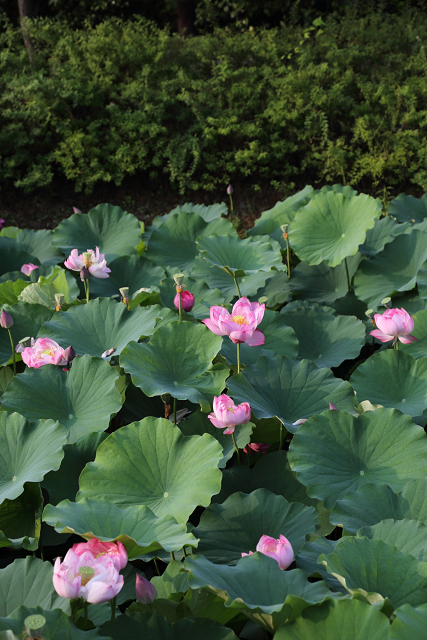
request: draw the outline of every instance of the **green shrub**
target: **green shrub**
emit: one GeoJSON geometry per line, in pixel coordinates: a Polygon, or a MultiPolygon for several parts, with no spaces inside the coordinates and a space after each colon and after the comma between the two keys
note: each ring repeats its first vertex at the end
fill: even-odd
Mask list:
{"type": "Polygon", "coordinates": [[[427,18],[422,12],[398,16],[373,13],[360,19],[349,14],[338,22],[332,19],[307,30],[294,27],[236,33],[227,30],[183,40],[142,20],[124,22],[114,19],[75,31],[63,24],[46,20],[35,21],[30,29],[37,51],[37,65],[30,67],[19,32],[8,26],[0,36],[0,180],[28,190],[49,184],[56,175],[64,175],[80,189],[90,190],[97,181],[113,181],[119,185],[125,176],[141,172],[152,180],[164,174],[178,190],[209,189],[245,178],[256,188],[267,182],[286,191],[304,182],[340,181],[363,189],[402,188],[410,185],[427,190],[427,67],[424,46],[427,18]]]}

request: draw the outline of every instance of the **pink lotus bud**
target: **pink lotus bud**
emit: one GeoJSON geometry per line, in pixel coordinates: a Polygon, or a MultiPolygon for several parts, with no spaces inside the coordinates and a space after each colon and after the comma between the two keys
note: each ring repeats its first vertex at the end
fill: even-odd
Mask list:
{"type": "Polygon", "coordinates": [[[80,271],[80,278],[82,282],[88,280],[89,276],[89,271],[86,266],[83,266],[81,270],[80,271]]]}
{"type": "Polygon", "coordinates": [[[0,218],[0,229],[4,226],[5,222],[5,220],[0,218]]]}
{"type": "Polygon", "coordinates": [[[137,573],[136,578],[136,585],[135,589],[136,593],[136,597],[139,602],[143,604],[152,604],[157,597],[157,592],[153,584],[144,577],[137,573]]]}
{"type": "Polygon", "coordinates": [[[25,264],[21,267],[21,271],[24,275],[29,276],[33,270],[40,268],[38,266],[31,263],[27,263],[29,264],[25,264]]]}
{"type": "Polygon", "coordinates": [[[95,537],[84,543],[77,543],[73,545],[72,550],[79,556],[90,551],[97,559],[102,556],[105,556],[111,559],[114,565],[118,571],[122,569],[127,565],[128,559],[127,553],[125,547],[120,541],[114,542],[103,542],[95,537]]]}
{"type": "Polygon", "coordinates": [[[305,419],[301,418],[303,419],[299,419],[293,423],[292,422],[293,426],[298,426],[306,422],[309,419],[305,419]]]}
{"type": "Polygon", "coordinates": [[[72,346],[71,345],[66,349],[64,351],[63,356],[67,363],[69,363],[73,361],[73,360],[77,355],[77,354],[72,346]]]}
{"type": "Polygon", "coordinates": [[[251,409],[249,403],[243,403],[237,406],[234,403],[232,399],[225,394],[223,394],[218,397],[214,397],[213,406],[213,412],[208,415],[208,418],[215,427],[221,429],[225,429],[223,434],[232,434],[237,426],[248,422],[251,417],[251,409]]]}
{"type": "Polygon", "coordinates": [[[338,410],[338,409],[333,403],[329,402],[329,409],[332,410],[338,410]]]}
{"type": "Polygon", "coordinates": [[[73,211],[75,214],[78,213],[82,213],[82,211],[76,207],[73,206],[73,211]]]}
{"type": "Polygon", "coordinates": [[[6,329],[8,329],[13,326],[14,322],[12,316],[3,309],[1,312],[0,317],[0,327],[6,329]]]}
{"type": "Polygon", "coordinates": [[[228,195],[232,195],[234,191],[234,190],[231,184],[229,184],[229,186],[227,188],[227,193],[228,195]]]}
{"type": "Polygon", "coordinates": [[[190,312],[194,305],[195,300],[193,294],[186,290],[185,290],[180,293],[182,294],[177,293],[174,299],[174,304],[177,309],[179,309],[179,296],[181,295],[181,306],[182,310],[186,312],[190,312]]]}
{"type": "Polygon", "coordinates": [[[414,328],[414,322],[413,317],[408,314],[403,308],[399,309],[388,309],[382,314],[375,314],[374,318],[377,329],[370,332],[370,335],[384,343],[393,340],[393,346],[398,339],[402,344],[409,344],[418,340],[410,334],[414,328]]]}
{"type": "Polygon", "coordinates": [[[243,297],[234,304],[231,315],[224,307],[218,306],[210,306],[210,318],[202,321],[214,334],[222,336],[228,335],[233,343],[245,343],[249,346],[259,346],[264,344],[265,340],[264,334],[256,328],[261,322],[263,318],[266,305],[255,302],[251,303],[247,298],[243,297]]]}
{"type": "Polygon", "coordinates": [[[259,453],[263,454],[267,453],[270,446],[269,444],[261,443],[249,443],[243,450],[245,453],[250,454],[252,450],[255,453],[259,453]]]}
{"type": "Polygon", "coordinates": [[[279,540],[266,535],[263,535],[257,544],[256,551],[260,552],[267,556],[271,557],[277,561],[281,570],[285,570],[293,562],[294,556],[293,550],[291,545],[287,538],[282,535],[279,536],[279,540]]]}

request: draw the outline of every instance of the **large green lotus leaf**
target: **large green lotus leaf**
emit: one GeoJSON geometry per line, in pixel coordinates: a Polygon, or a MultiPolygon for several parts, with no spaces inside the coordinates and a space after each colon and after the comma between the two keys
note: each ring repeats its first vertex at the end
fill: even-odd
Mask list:
{"type": "MultiPolygon", "coordinates": [[[[317,265],[310,265],[301,261],[293,271],[289,283],[293,293],[307,300],[321,302],[325,304],[331,304],[336,300],[345,296],[348,292],[348,285],[344,262],[335,267],[329,267],[325,261],[317,265]]],[[[362,256],[359,252],[355,256],[347,257],[347,264],[351,281],[360,263],[362,256]]]]}
{"type": "MultiPolygon", "coordinates": [[[[402,350],[411,356],[416,359],[427,357],[427,310],[425,309],[415,311],[414,316],[414,329],[411,334],[417,339],[417,342],[406,344],[399,343],[399,350],[402,350]]],[[[397,298],[396,302],[400,307],[400,302],[397,298]]],[[[402,307],[406,309],[406,304],[402,307]]]]}
{"type": "Polygon", "coordinates": [[[188,606],[192,614],[196,617],[212,619],[224,625],[234,618],[239,616],[239,612],[230,608],[226,608],[222,599],[215,594],[202,589],[193,590],[189,588],[182,602],[188,606]]]}
{"type": "Polygon", "coordinates": [[[336,367],[347,359],[357,358],[365,342],[365,327],[363,322],[352,316],[334,316],[321,307],[313,308],[298,307],[288,311],[286,307],[280,312],[284,323],[294,329],[299,342],[298,360],[306,359],[311,360],[319,367],[336,367]]]}
{"type": "MultiPolygon", "coordinates": [[[[203,319],[209,316],[209,312],[210,306],[215,305],[222,306],[227,302],[219,289],[212,289],[203,281],[197,281],[190,278],[185,278],[185,289],[191,292],[195,299],[194,305],[190,313],[196,318],[203,319]]],[[[176,295],[176,286],[172,278],[167,278],[162,283],[160,287],[160,298],[163,305],[175,310],[174,299],[176,295]]]]}
{"type": "Polygon", "coordinates": [[[396,495],[389,487],[383,484],[376,485],[372,484],[364,485],[356,491],[351,491],[336,503],[330,516],[331,523],[342,524],[346,530],[355,533],[364,526],[372,526],[383,520],[390,519],[397,520],[408,519],[427,524],[427,478],[421,478],[416,480],[411,480],[405,485],[402,492],[396,495]]]}
{"type": "Polygon", "coordinates": [[[427,405],[427,359],[423,358],[416,360],[407,354],[396,350],[389,349],[375,354],[359,366],[350,378],[350,382],[356,393],[359,401],[369,400],[373,404],[379,404],[387,408],[395,408],[413,417],[421,415],[427,405]]]}
{"type": "Polygon", "coordinates": [[[262,213],[260,218],[256,220],[253,228],[247,231],[247,236],[268,235],[273,233],[278,229],[280,230],[281,225],[288,224],[293,220],[298,209],[302,206],[307,203],[308,199],[313,195],[313,188],[308,184],[304,189],[289,197],[282,201],[277,202],[273,208],[262,213]]]}
{"type": "Polygon", "coordinates": [[[49,337],[65,348],[71,344],[79,355],[87,354],[100,357],[104,351],[114,347],[116,355],[120,354],[131,340],[137,340],[142,336],[149,336],[153,334],[156,320],[161,317],[159,306],[145,307],[137,307],[130,312],[123,303],[107,298],[100,298],[92,300],[87,304],[74,307],[65,312],[57,312],[51,322],[46,322],[39,335],[43,337],[49,337]]]}
{"type": "MultiPolygon", "coordinates": [[[[179,422],[179,427],[182,433],[187,436],[194,435],[202,435],[207,432],[216,439],[221,444],[223,456],[218,465],[220,469],[224,468],[235,452],[234,443],[231,434],[224,434],[224,430],[216,428],[210,421],[206,415],[199,411],[195,411],[179,422]]],[[[250,422],[235,427],[234,435],[238,448],[242,449],[249,443],[254,425],[250,422]]]]}
{"type": "Polygon", "coordinates": [[[93,208],[86,214],[77,213],[62,221],[54,231],[53,246],[60,248],[67,257],[73,248],[77,248],[79,253],[98,247],[101,253],[105,254],[106,261],[110,261],[117,257],[136,253],[137,247],[141,239],[141,229],[140,224],[136,217],[123,211],[120,207],[109,204],[100,204],[93,208]]]}
{"type": "Polygon", "coordinates": [[[141,289],[150,289],[153,287],[158,287],[163,278],[165,278],[165,272],[160,266],[156,266],[144,256],[135,255],[118,257],[107,265],[112,269],[108,279],[90,278],[90,295],[106,297],[115,296],[120,296],[119,289],[125,287],[129,287],[129,297],[131,298],[141,289]]]}
{"type": "Polygon", "coordinates": [[[183,211],[173,215],[158,227],[153,227],[145,257],[171,272],[187,272],[191,271],[194,261],[198,254],[196,241],[199,236],[217,234],[224,238],[229,234],[238,235],[229,221],[223,219],[215,220],[209,223],[196,213],[183,211]]]}
{"type": "Polygon", "coordinates": [[[43,561],[31,556],[15,560],[5,568],[0,570],[0,614],[2,618],[8,616],[21,606],[32,607],[40,606],[47,610],[61,609],[69,614],[69,602],[56,594],[52,583],[53,567],[51,563],[43,561]]]}
{"type": "Polygon", "coordinates": [[[304,611],[304,616],[288,624],[283,625],[274,636],[274,640],[311,640],[315,638],[319,640],[367,640],[388,640],[390,623],[386,616],[366,602],[355,599],[353,600],[330,600],[319,606],[314,606],[304,611]]]}
{"type": "Polygon", "coordinates": [[[4,500],[0,506],[0,547],[6,546],[21,547],[28,550],[33,550],[37,549],[40,535],[40,520],[43,504],[43,497],[38,483],[29,483],[24,484],[24,492],[19,496],[13,500],[4,500]]]}
{"type": "Polygon", "coordinates": [[[331,267],[335,267],[347,257],[357,254],[359,245],[365,241],[366,231],[374,226],[375,220],[379,215],[378,204],[375,199],[365,194],[348,198],[341,193],[331,191],[326,193],[320,193],[312,198],[307,205],[299,209],[290,227],[289,238],[291,246],[300,259],[312,265],[316,265],[324,261],[331,267]]]}
{"type": "Polygon", "coordinates": [[[70,445],[91,432],[104,431],[108,428],[111,415],[117,413],[121,408],[123,402],[115,384],[119,374],[102,359],[85,356],[74,359],[70,373],[62,371],[61,367],[46,365],[39,369],[27,368],[24,373],[14,376],[2,398],[2,408],[10,412],[19,410],[29,420],[53,418],[66,427],[68,434],[68,441],[70,445]]]}
{"type": "Polygon", "coordinates": [[[317,537],[314,541],[306,543],[300,550],[296,557],[296,566],[304,571],[308,577],[312,576],[321,577],[333,591],[347,594],[348,592],[338,580],[337,578],[328,573],[324,565],[317,561],[321,554],[328,554],[334,551],[338,541],[333,541],[323,537],[317,537]]]}
{"type": "Polygon", "coordinates": [[[390,202],[388,209],[388,213],[396,218],[400,223],[410,221],[410,222],[421,223],[427,218],[427,196],[425,193],[420,200],[410,195],[409,196],[402,193],[390,202]]]}
{"type": "MultiPolygon", "coordinates": [[[[41,326],[52,317],[52,311],[41,305],[35,304],[19,303],[6,309],[13,319],[14,323],[10,330],[14,344],[15,346],[22,338],[36,336],[41,326]]],[[[11,345],[8,330],[0,329],[0,365],[6,365],[12,357],[11,345]]]]}
{"type": "Polygon", "coordinates": [[[17,245],[17,249],[25,251],[35,257],[40,264],[45,266],[54,265],[64,261],[63,253],[52,245],[53,237],[53,231],[46,229],[38,230],[36,231],[32,229],[23,229],[18,234],[16,238],[17,245]]]}
{"type": "Polygon", "coordinates": [[[183,400],[187,399],[194,403],[199,403],[204,412],[211,410],[206,395],[220,395],[225,385],[225,380],[228,375],[228,369],[222,365],[212,366],[212,361],[221,347],[222,338],[209,331],[204,325],[187,322],[171,322],[166,326],[160,327],[148,343],[130,342],[120,357],[120,363],[126,372],[131,374],[133,383],[149,397],[169,393],[175,398],[183,400]]]}
{"type": "Polygon", "coordinates": [[[0,368],[0,397],[4,392],[7,387],[8,384],[13,377],[13,371],[11,367],[7,367],[5,366],[0,368]]]}
{"type": "Polygon", "coordinates": [[[307,535],[314,533],[317,522],[317,513],[314,507],[307,507],[300,503],[290,503],[282,497],[264,489],[259,489],[249,494],[237,493],[232,495],[222,504],[213,504],[203,513],[199,525],[191,532],[200,540],[198,552],[212,562],[222,564],[235,564],[241,557],[241,552],[255,551],[261,536],[267,535],[277,539],[282,534],[290,541],[295,554],[304,545],[307,535]]]}
{"type": "Polygon", "coordinates": [[[66,270],[59,267],[55,267],[52,275],[48,277],[40,276],[38,282],[29,284],[19,295],[19,301],[35,304],[39,304],[51,309],[55,306],[55,294],[59,293],[63,294],[65,303],[70,303],[76,300],[79,294],[79,290],[76,279],[66,270]]]}
{"type": "Polygon", "coordinates": [[[220,218],[228,215],[228,210],[227,205],[223,202],[210,205],[187,203],[177,206],[167,214],[163,216],[155,218],[155,221],[166,220],[176,213],[179,213],[183,211],[188,212],[193,212],[200,216],[207,222],[211,222],[220,218]]]}
{"type": "Polygon", "coordinates": [[[43,488],[47,490],[49,494],[49,502],[54,505],[58,504],[61,501],[67,499],[74,501],[79,488],[79,477],[86,464],[94,460],[98,446],[105,440],[108,434],[101,432],[93,432],[88,434],[77,442],[73,444],[68,444],[64,446],[64,457],[61,463],[60,470],[49,472],[45,477],[42,483],[43,488]]]}
{"type": "Polygon", "coordinates": [[[362,527],[357,533],[357,537],[366,537],[370,539],[382,540],[384,542],[395,547],[403,553],[409,554],[413,556],[418,560],[423,561],[427,560],[427,525],[421,523],[414,520],[405,519],[397,520],[388,519],[380,521],[378,524],[368,527],[362,527]]]}
{"type": "Polygon", "coordinates": [[[249,275],[262,271],[269,271],[273,268],[283,270],[282,258],[279,244],[265,235],[258,238],[247,238],[242,240],[235,236],[224,236],[215,235],[208,237],[199,238],[197,244],[202,256],[211,267],[215,266],[240,276],[249,275]]]}
{"type": "Polygon", "coordinates": [[[146,418],[140,422],[129,425],[110,435],[98,448],[95,461],[87,465],[80,477],[80,491],[76,499],[91,498],[104,498],[122,507],[146,505],[158,516],[170,514],[180,522],[185,522],[197,505],[207,506],[212,496],[220,490],[221,473],[217,465],[222,456],[222,449],[218,442],[209,435],[184,437],[178,427],[164,419],[146,418]]]}
{"type": "Polygon", "coordinates": [[[388,216],[379,220],[378,218],[375,222],[375,226],[367,232],[365,242],[359,247],[359,251],[366,256],[372,256],[378,254],[383,250],[385,245],[392,241],[396,236],[412,232],[412,225],[408,224],[403,225],[396,223],[394,219],[388,216]]]}
{"type": "Polygon", "coordinates": [[[367,592],[379,594],[384,598],[388,598],[395,608],[407,603],[416,606],[426,602],[427,594],[427,563],[418,561],[411,555],[402,553],[392,546],[380,540],[347,536],[339,541],[333,553],[320,556],[319,561],[324,563],[328,571],[344,578],[348,589],[362,589],[367,592]]]}
{"type": "Polygon", "coordinates": [[[427,622],[427,605],[423,604],[415,608],[408,604],[404,604],[395,611],[395,618],[390,629],[389,640],[414,640],[416,637],[420,639],[425,637],[427,622]]]}
{"type": "Polygon", "coordinates": [[[290,279],[285,271],[277,271],[273,277],[269,279],[264,287],[258,289],[257,293],[258,297],[266,297],[267,299],[266,306],[270,308],[274,308],[287,302],[292,299],[292,292],[290,286],[290,279]]]}
{"type": "Polygon", "coordinates": [[[387,484],[395,491],[399,491],[411,479],[424,477],[427,472],[427,437],[422,428],[415,425],[411,418],[394,409],[379,409],[373,412],[366,412],[355,418],[346,412],[338,411],[329,411],[315,416],[301,426],[291,443],[288,456],[291,467],[297,474],[298,479],[306,486],[309,495],[324,501],[326,508],[332,508],[338,498],[342,498],[348,491],[357,489],[370,482],[387,484]]]}
{"type": "MultiPolygon", "coordinates": [[[[244,342],[240,347],[240,359],[242,363],[246,365],[254,365],[260,355],[265,355],[271,357],[278,355],[288,356],[294,360],[298,352],[298,341],[295,328],[290,326],[280,314],[274,311],[266,310],[262,321],[258,328],[261,330],[265,337],[265,342],[262,348],[263,354],[260,353],[260,348],[247,346],[244,342]]],[[[226,359],[229,364],[237,364],[237,353],[236,346],[228,337],[224,337],[222,347],[220,352],[226,359]]]]}
{"type": "Polygon", "coordinates": [[[330,401],[336,406],[343,409],[352,410],[353,392],[349,384],[334,377],[330,369],[324,368],[320,369],[313,363],[307,360],[297,362],[285,356],[278,356],[272,359],[262,356],[257,360],[256,364],[246,367],[243,372],[227,380],[227,386],[236,402],[249,402],[254,413],[257,418],[269,418],[277,416],[290,432],[295,433],[298,429],[298,425],[292,424],[302,418],[308,418],[326,409],[330,401]]]}
{"type": "Polygon", "coordinates": [[[108,633],[115,640],[140,640],[144,637],[148,640],[201,640],[237,640],[237,637],[233,631],[212,620],[200,618],[186,618],[171,624],[162,616],[149,613],[138,613],[132,612],[131,616],[126,614],[109,623],[102,626],[102,634],[108,633]]]}
{"type": "Polygon", "coordinates": [[[0,415],[0,504],[6,499],[13,500],[23,493],[25,482],[40,482],[49,471],[58,469],[63,457],[63,446],[66,442],[67,432],[60,424],[51,420],[44,420],[30,424],[23,416],[16,413],[10,415],[2,411],[0,415]]]}
{"type": "Polygon", "coordinates": [[[32,255],[27,252],[17,248],[15,239],[0,237],[0,276],[11,271],[19,271],[24,263],[37,262],[39,261],[32,255]]]}
{"type": "Polygon", "coordinates": [[[112,640],[112,638],[106,636],[97,629],[93,629],[89,631],[82,631],[73,624],[70,617],[65,613],[59,609],[55,609],[48,611],[44,608],[32,605],[32,607],[24,606],[20,606],[8,618],[0,618],[0,630],[10,629],[21,638],[22,631],[25,627],[24,622],[28,616],[37,615],[42,615],[46,621],[46,625],[42,636],[43,640],[112,640]]]}
{"type": "Polygon", "coordinates": [[[130,560],[147,553],[161,549],[169,552],[180,549],[185,545],[192,546],[197,546],[197,541],[192,533],[187,533],[185,524],[179,524],[171,515],[167,514],[157,517],[147,506],[132,506],[125,509],[118,508],[115,504],[103,499],[83,499],[76,503],[65,500],[55,507],[51,505],[46,506],[43,513],[43,520],[55,528],[58,533],[75,533],[88,540],[93,537],[103,541],[113,541],[120,540],[126,548],[130,560]]]}
{"type": "Polygon", "coordinates": [[[260,553],[254,553],[253,555],[241,558],[235,566],[231,566],[214,564],[202,556],[188,558],[185,562],[185,569],[190,571],[190,587],[193,589],[202,587],[220,596],[225,602],[225,606],[244,610],[246,616],[254,620],[271,633],[287,620],[297,618],[307,606],[319,603],[330,597],[336,597],[328,588],[325,582],[309,583],[304,573],[300,569],[281,571],[277,562],[273,559],[260,553]]]}
{"type": "Polygon", "coordinates": [[[20,295],[23,290],[27,287],[29,283],[23,280],[19,279],[14,282],[10,280],[0,283],[0,306],[7,305],[13,305],[17,303],[20,295]]]}
{"type": "Polygon", "coordinates": [[[385,246],[384,250],[370,259],[362,261],[354,279],[354,286],[357,297],[366,302],[371,308],[377,308],[384,297],[396,291],[402,292],[412,290],[416,283],[418,272],[427,258],[427,251],[426,234],[415,230],[409,235],[401,235],[385,246]]]}
{"type": "MultiPolygon", "coordinates": [[[[238,297],[236,286],[232,275],[219,267],[213,267],[206,261],[201,258],[197,258],[194,263],[194,266],[191,273],[191,277],[197,280],[205,282],[212,289],[219,289],[225,297],[226,303],[230,302],[234,297],[238,297]]],[[[237,278],[241,296],[250,298],[256,296],[258,291],[266,287],[266,281],[270,282],[281,271],[270,270],[272,271],[259,271],[250,275],[237,278]]]]}

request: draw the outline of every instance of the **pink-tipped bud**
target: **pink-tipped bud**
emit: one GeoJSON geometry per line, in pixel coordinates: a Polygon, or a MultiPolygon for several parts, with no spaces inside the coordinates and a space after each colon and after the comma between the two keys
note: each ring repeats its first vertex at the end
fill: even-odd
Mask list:
{"type": "Polygon", "coordinates": [[[136,597],[139,602],[143,604],[152,604],[157,597],[157,592],[154,586],[144,577],[137,573],[136,578],[136,584],[135,588],[136,592],[136,597]]]}
{"type": "Polygon", "coordinates": [[[72,346],[70,345],[64,352],[64,358],[68,364],[69,363],[73,361],[73,360],[77,355],[77,354],[72,346]]]}
{"type": "Polygon", "coordinates": [[[0,218],[0,229],[4,226],[5,222],[5,220],[0,218]]]}
{"type": "Polygon", "coordinates": [[[185,290],[181,292],[181,294],[177,293],[174,299],[174,304],[177,309],[179,309],[179,295],[181,295],[181,306],[182,310],[186,312],[190,312],[194,305],[195,300],[193,294],[186,290],[185,290]]]}
{"type": "Polygon", "coordinates": [[[82,282],[89,279],[89,271],[86,266],[82,266],[84,267],[80,270],[80,278],[82,282]]]}
{"type": "Polygon", "coordinates": [[[82,211],[76,207],[73,206],[73,211],[75,214],[78,213],[82,213],[82,211]]]}
{"type": "Polygon", "coordinates": [[[338,410],[338,409],[333,403],[329,402],[329,409],[332,410],[338,410]]]}
{"type": "Polygon", "coordinates": [[[227,187],[227,193],[228,195],[232,195],[234,191],[234,190],[231,184],[227,187]]]}
{"type": "Polygon", "coordinates": [[[1,312],[0,317],[0,327],[6,329],[8,329],[13,326],[14,322],[12,316],[3,309],[1,312]]]}

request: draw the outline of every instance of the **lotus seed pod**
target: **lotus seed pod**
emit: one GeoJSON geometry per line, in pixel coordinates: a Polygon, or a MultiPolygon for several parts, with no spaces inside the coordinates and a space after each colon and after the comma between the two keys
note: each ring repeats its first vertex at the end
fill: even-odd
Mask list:
{"type": "Polygon", "coordinates": [[[27,634],[28,634],[30,638],[37,638],[41,636],[46,625],[46,618],[42,615],[34,614],[36,615],[31,615],[24,619],[24,624],[25,630],[27,634]]]}
{"type": "Polygon", "coordinates": [[[183,283],[184,278],[184,274],[178,273],[173,275],[174,280],[177,286],[181,286],[183,283]]]}

